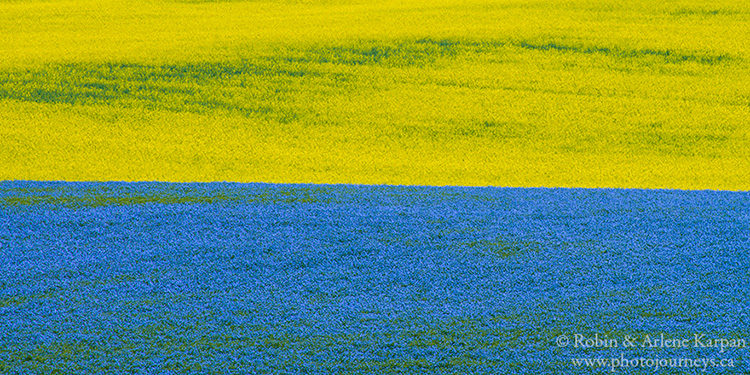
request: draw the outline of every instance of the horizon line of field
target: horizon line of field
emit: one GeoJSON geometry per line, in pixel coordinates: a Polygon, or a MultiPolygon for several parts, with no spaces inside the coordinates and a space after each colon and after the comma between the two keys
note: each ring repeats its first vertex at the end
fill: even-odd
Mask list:
{"type": "Polygon", "coordinates": [[[380,184],[372,183],[340,182],[279,182],[257,181],[234,181],[222,180],[200,181],[148,180],[20,180],[0,180],[0,191],[5,190],[7,185],[57,185],[77,187],[77,186],[115,185],[135,187],[139,185],[146,186],[170,186],[174,187],[183,186],[218,186],[255,187],[261,186],[272,187],[280,187],[345,188],[371,188],[440,189],[477,190],[482,189],[513,190],[554,190],[615,191],[671,192],[700,193],[727,193],[748,194],[750,190],[703,189],[657,188],[607,186],[571,186],[535,185],[524,186],[508,185],[457,185],[445,184],[441,185],[384,183],[380,184]]]}

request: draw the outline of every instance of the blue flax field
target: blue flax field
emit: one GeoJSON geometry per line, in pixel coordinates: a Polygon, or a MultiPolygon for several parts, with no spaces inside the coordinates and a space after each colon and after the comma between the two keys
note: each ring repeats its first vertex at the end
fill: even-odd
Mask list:
{"type": "Polygon", "coordinates": [[[590,189],[416,187],[332,185],[12,182],[0,184],[0,374],[94,373],[172,374],[423,373],[526,374],[629,373],[748,373],[750,356],[743,340],[750,337],[748,270],[750,263],[750,194],[744,192],[590,189]],[[682,368],[578,366],[572,361],[579,357],[628,358],[706,358],[732,360],[732,365],[682,368]],[[623,346],[624,337],[687,339],[687,346],[653,345],[623,346]],[[598,345],[599,339],[618,340],[618,346],[598,345]]]}

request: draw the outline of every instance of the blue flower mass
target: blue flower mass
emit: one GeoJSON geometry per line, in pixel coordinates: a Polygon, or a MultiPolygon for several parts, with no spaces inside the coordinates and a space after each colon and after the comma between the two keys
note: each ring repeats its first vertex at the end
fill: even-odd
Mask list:
{"type": "Polygon", "coordinates": [[[619,367],[616,373],[750,373],[750,355],[742,341],[750,338],[748,269],[750,265],[750,193],[742,192],[594,189],[441,188],[334,185],[0,182],[0,374],[96,373],[174,374],[411,373],[533,374],[613,373],[610,368],[577,366],[572,361],[580,357],[627,358],[695,358],[732,359],[732,367],[665,368],[619,367]],[[637,338],[638,346],[624,347],[625,337],[637,338]],[[663,338],[686,339],[682,347],[663,338]],[[735,340],[733,346],[709,339],[735,340]]]}

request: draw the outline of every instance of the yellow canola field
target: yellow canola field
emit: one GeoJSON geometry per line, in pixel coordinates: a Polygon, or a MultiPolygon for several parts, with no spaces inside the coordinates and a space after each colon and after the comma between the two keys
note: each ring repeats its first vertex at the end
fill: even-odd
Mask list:
{"type": "Polygon", "coordinates": [[[425,1],[112,1],[0,0],[0,180],[211,181],[433,185],[591,187],[750,190],[750,3],[739,1],[589,1],[447,0],[425,1]]]}

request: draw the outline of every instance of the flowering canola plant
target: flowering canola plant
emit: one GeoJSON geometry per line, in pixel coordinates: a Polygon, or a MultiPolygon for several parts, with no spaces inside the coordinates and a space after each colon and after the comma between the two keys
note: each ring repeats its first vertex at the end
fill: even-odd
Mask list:
{"type": "Polygon", "coordinates": [[[750,105],[750,5],[740,1],[512,1],[508,0],[352,1],[144,1],[0,1],[0,150],[0,180],[200,181],[547,187],[604,187],[747,190],[750,185],[750,105]]]}

